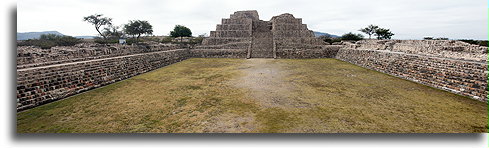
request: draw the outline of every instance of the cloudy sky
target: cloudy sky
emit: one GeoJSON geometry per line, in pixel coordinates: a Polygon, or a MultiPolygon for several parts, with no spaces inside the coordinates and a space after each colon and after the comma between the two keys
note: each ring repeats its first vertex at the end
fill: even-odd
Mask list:
{"type": "Polygon", "coordinates": [[[395,34],[394,39],[420,39],[424,36],[445,37],[456,39],[468,38],[473,39],[488,39],[488,2],[484,0],[41,0],[19,0],[17,4],[17,32],[51,31],[55,30],[67,35],[77,36],[86,35],[97,35],[95,29],[89,24],[82,21],[82,17],[97,13],[113,18],[113,23],[117,25],[125,24],[130,20],[146,20],[153,24],[154,35],[167,35],[176,24],[181,24],[190,28],[195,35],[203,34],[215,29],[216,24],[220,23],[220,18],[228,18],[232,12],[242,10],[258,10],[261,20],[270,20],[272,16],[284,13],[290,13],[299,18],[303,18],[303,23],[308,24],[309,29],[338,35],[350,32],[359,33],[357,30],[370,24],[374,24],[384,28],[389,28],[395,34]]]}

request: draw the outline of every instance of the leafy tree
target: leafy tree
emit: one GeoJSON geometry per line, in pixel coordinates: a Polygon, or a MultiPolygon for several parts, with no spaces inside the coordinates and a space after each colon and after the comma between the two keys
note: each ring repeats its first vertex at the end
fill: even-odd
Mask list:
{"type": "Polygon", "coordinates": [[[95,15],[91,15],[86,17],[85,16],[83,20],[94,25],[97,32],[105,39],[106,37],[102,32],[101,34],[100,28],[105,25],[112,25],[112,18],[102,17],[104,15],[100,14],[93,14],[95,15]]]}
{"type": "Polygon", "coordinates": [[[361,40],[363,39],[363,35],[359,34],[355,34],[351,32],[348,33],[343,35],[342,35],[341,39],[343,40],[356,41],[361,40]]]}
{"type": "Polygon", "coordinates": [[[392,32],[391,33],[389,29],[380,28],[375,31],[375,35],[377,36],[377,39],[391,39],[391,38],[394,34],[392,32]]]}
{"type": "Polygon", "coordinates": [[[185,37],[191,37],[192,35],[192,33],[190,29],[184,26],[180,25],[176,25],[173,30],[173,31],[170,32],[170,36],[175,38],[180,37],[180,42],[182,42],[182,38],[185,37]]]}
{"type": "Polygon", "coordinates": [[[376,31],[380,28],[377,26],[372,24],[368,26],[368,27],[360,29],[359,31],[360,31],[368,35],[370,40],[371,38],[371,36],[376,33],[376,31]]]}
{"type": "Polygon", "coordinates": [[[139,37],[144,34],[152,34],[153,32],[152,25],[150,25],[148,21],[135,20],[131,20],[129,23],[124,25],[124,29],[123,29],[126,34],[136,36],[137,34],[136,41],[139,41],[139,37]]]}

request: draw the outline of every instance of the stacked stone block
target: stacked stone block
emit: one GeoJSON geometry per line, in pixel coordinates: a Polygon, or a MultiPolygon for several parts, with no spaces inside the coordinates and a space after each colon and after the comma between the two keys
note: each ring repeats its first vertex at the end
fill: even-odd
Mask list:
{"type": "Polygon", "coordinates": [[[66,63],[89,60],[106,58],[120,56],[152,52],[172,50],[182,48],[181,45],[167,44],[160,44],[138,45],[124,45],[114,44],[106,45],[90,43],[83,43],[73,46],[61,46],[53,47],[49,50],[45,49],[41,49],[33,46],[19,46],[17,49],[17,69],[48,65],[66,63]]]}
{"type": "MultiPolygon", "coordinates": [[[[293,58],[302,57],[306,58],[325,57],[332,57],[332,54],[324,56],[324,53],[334,53],[334,51],[325,51],[332,48],[324,47],[324,42],[316,38],[311,30],[308,30],[307,25],[302,23],[302,19],[296,18],[291,14],[286,13],[278,16],[274,16],[270,21],[266,21],[260,20],[257,11],[238,11],[231,15],[229,19],[222,19],[222,24],[218,24],[216,27],[216,31],[211,31],[209,38],[204,39],[202,46],[197,47],[199,55],[199,57],[203,57],[205,53],[215,53],[210,51],[205,52],[200,49],[227,49],[231,50],[240,49],[247,49],[246,58],[293,58]],[[301,49],[299,57],[293,54],[296,53],[301,49]],[[320,53],[321,56],[314,55],[313,53],[320,53]]],[[[222,55],[225,57],[241,57],[243,56],[228,55],[222,55]]],[[[240,53],[236,51],[224,52],[227,53],[240,53]]],[[[210,57],[213,57],[217,54],[214,54],[210,57]]]]}
{"type": "Polygon", "coordinates": [[[21,69],[17,69],[17,111],[23,110],[37,106],[57,100],[88,90],[109,84],[168,65],[184,60],[190,57],[188,49],[177,49],[175,50],[163,51],[130,55],[115,57],[68,63],[21,69]]]}
{"type": "MultiPolygon", "coordinates": [[[[368,44],[360,43],[346,46],[338,51],[335,58],[363,67],[406,79],[433,87],[449,91],[458,94],[471,97],[474,99],[487,102],[487,80],[488,74],[487,63],[482,61],[486,60],[487,56],[481,53],[484,57],[473,60],[464,60],[464,57],[459,57],[455,59],[450,56],[444,57],[438,54],[434,54],[438,48],[438,52],[445,52],[438,46],[450,46],[450,44],[446,44],[447,41],[390,41],[386,40],[384,41],[361,41],[364,42],[371,42],[368,44]],[[385,43],[394,42],[402,43],[402,47],[391,44],[387,48],[385,43]],[[418,49],[419,45],[425,46],[418,49]],[[378,42],[377,44],[372,42],[378,42]],[[412,50],[414,48],[417,50],[412,50]]],[[[469,50],[473,47],[464,47],[459,51],[474,52],[481,52],[483,51],[469,50]]],[[[477,47],[483,50],[488,50],[484,47],[477,47]]]]}
{"type": "Polygon", "coordinates": [[[325,46],[324,42],[319,39],[315,38],[313,31],[309,30],[306,24],[302,24],[302,19],[296,18],[291,14],[286,13],[281,15],[272,17],[271,21],[273,25],[272,26],[273,37],[275,46],[276,54],[276,58],[309,58],[328,57],[332,57],[337,49],[325,46]],[[330,51],[328,50],[333,49],[330,51]]]}

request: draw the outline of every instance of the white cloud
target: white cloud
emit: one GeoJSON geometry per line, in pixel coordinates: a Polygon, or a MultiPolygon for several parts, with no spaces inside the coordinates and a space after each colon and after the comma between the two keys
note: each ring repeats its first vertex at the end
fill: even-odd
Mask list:
{"type": "Polygon", "coordinates": [[[17,32],[22,32],[55,30],[68,35],[96,35],[97,33],[90,24],[83,22],[82,18],[91,14],[100,13],[112,18],[115,24],[123,24],[135,19],[146,20],[152,24],[156,35],[167,35],[176,24],[181,24],[191,28],[195,35],[206,33],[215,29],[215,25],[219,23],[221,18],[226,18],[235,11],[244,10],[258,10],[261,20],[268,20],[273,16],[285,13],[291,13],[298,17],[303,18],[303,22],[308,25],[310,29],[339,35],[349,32],[355,32],[362,27],[372,24],[391,29],[395,34],[394,38],[401,39],[419,39],[424,36],[459,38],[487,39],[488,26],[487,17],[487,1],[477,0],[375,0],[239,0],[143,0],[136,1],[130,0],[22,0],[18,2],[17,32]]]}

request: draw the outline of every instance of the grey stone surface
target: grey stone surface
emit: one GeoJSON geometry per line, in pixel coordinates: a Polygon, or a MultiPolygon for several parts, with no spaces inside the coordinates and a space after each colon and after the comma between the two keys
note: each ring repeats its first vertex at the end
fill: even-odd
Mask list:
{"type": "MultiPolygon", "coordinates": [[[[286,52],[295,52],[298,50],[306,50],[311,53],[334,53],[331,51],[324,51],[330,49],[329,47],[324,48],[325,43],[319,39],[315,38],[313,32],[306,27],[308,26],[302,23],[302,19],[296,18],[291,14],[286,13],[281,15],[272,17],[271,21],[264,21],[259,19],[258,11],[251,10],[253,11],[238,11],[230,15],[230,18],[226,19],[222,19],[222,24],[218,24],[215,31],[211,31],[209,38],[204,39],[202,46],[196,47],[199,51],[199,53],[214,53],[210,51],[205,52],[199,49],[209,49],[207,50],[217,49],[247,49],[246,56],[248,58],[301,58],[291,53],[286,52]],[[290,55],[294,57],[285,57],[290,55]]],[[[326,57],[332,57],[332,55],[320,56],[303,57],[305,58],[326,57]]],[[[206,57],[205,55],[199,54],[199,57],[206,57]]],[[[305,56],[311,54],[298,54],[305,56]]]]}

